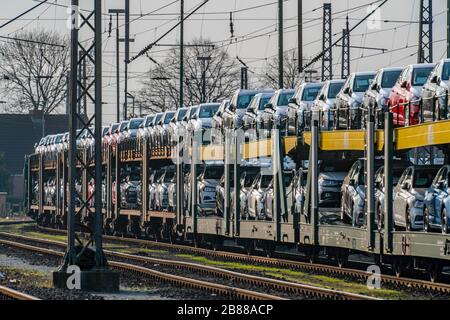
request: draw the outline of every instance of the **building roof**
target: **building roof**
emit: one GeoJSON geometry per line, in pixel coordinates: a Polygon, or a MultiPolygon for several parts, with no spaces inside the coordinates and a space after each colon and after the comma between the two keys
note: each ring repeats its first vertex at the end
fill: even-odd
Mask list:
{"type": "Polygon", "coordinates": [[[33,153],[35,143],[40,141],[44,129],[45,135],[60,133],[68,131],[68,115],[45,115],[44,122],[39,118],[33,117],[29,114],[0,114],[0,152],[5,154],[6,166],[10,174],[20,174],[23,172],[24,160],[25,155],[33,153]]]}

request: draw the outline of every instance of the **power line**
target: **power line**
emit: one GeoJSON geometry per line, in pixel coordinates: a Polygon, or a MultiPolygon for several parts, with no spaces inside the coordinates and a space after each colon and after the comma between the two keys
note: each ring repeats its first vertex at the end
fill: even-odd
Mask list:
{"type": "Polygon", "coordinates": [[[20,14],[14,18],[1,25],[0,24],[0,29],[1,29],[6,26],[13,22],[19,18],[32,11],[48,1],[49,0],[45,0],[43,1],[29,9],[20,14]]]}

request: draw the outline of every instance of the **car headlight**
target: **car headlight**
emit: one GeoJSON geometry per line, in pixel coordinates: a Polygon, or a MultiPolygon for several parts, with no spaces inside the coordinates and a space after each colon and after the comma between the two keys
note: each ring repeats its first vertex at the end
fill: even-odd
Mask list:
{"type": "Polygon", "coordinates": [[[414,204],[414,208],[422,209],[424,206],[424,202],[419,200],[417,200],[414,204]]]}
{"type": "Polygon", "coordinates": [[[330,187],[339,186],[340,182],[336,180],[326,179],[321,179],[323,180],[319,180],[319,184],[323,186],[324,187],[330,187]]]}

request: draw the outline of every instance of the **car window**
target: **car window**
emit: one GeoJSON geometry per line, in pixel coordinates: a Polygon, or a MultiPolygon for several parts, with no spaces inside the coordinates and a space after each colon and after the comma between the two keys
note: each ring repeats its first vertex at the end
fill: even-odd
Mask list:
{"type": "Polygon", "coordinates": [[[273,179],[273,176],[269,175],[263,175],[261,179],[260,186],[260,187],[264,189],[269,187],[273,179]]]}
{"type": "Polygon", "coordinates": [[[392,88],[395,84],[401,72],[401,70],[396,70],[394,71],[387,71],[383,72],[383,76],[381,82],[381,87],[384,88],[392,88]]]}
{"type": "Polygon", "coordinates": [[[198,108],[199,107],[193,107],[191,110],[190,114],[189,115],[189,119],[192,119],[192,116],[197,112],[198,108]]]}
{"type": "Polygon", "coordinates": [[[174,112],[170,112],[166,114],[164,120],[164,124],[169,124],[170,122],[173,118],[175,114],[174,112]]]}
{"type": "Polygon", "coordinates": [[[413,71],[412,86],[423,86],[427,80],[433,68],[433,67],[426,67],[422,68],[417,68],[413,71]]]}
{"type": "Polygon", "coordinates": [[[156,124],[160,121],[163,114],[159,113],[161,114],[157,114],[156,117],[155,122],[156,124]]]}
{"type": "Polygon", "coordinates": [[[212,104],[210,105],[204,105],[200,107],[199,116],[199,118],[212,118],[217,111],[219,107],[219,105],[212,104]]]}
{"type": "Polygon", "coordinates": [[[141,124],[142,124],[143,120],[144,119],[133,119],[135,120],[131,120],[129,124],[129,128],[132,129],[138,129],[141,124]]]}
{"type": "Polygon", "coordinates": [[[303,92],[301,100],[304,101],[314,101],[320,91],[321,87],[317,86],[318,87],[313,87],[305,88],[305,90],[303,90],[303,92]]]}
{"type": "Polygon", "coordinates": [[[244,187],[250,187],[253,183],[256,177],[256,174],[247,173],[246,175],[245,173],[244,183],[244,187]]]}
{"type": "Polygon", "coordinates": [[[409,169],[405,170],[404,170],[403,174],[400,177],[398,181],[398,184],[401,185],[403,184],[409,171],[409,169]]]}
{"type": "Polygon", "coordinates": [[[239,95],[237,99],[237,103],[236,108],[239,109],[247,109],[249,105],[251,100],[256,94],[256,93],[252,94],[247,94],[239,95]]]}
{"type": "Polygon", "coordinates": [[[224,169],[220,167],[208,167],[205,171],[204,176],[203,174],[204,179],[220,179],[224,172],[224,169]]]}
{"type": "Polygon", "coordinates": [[[261,110],[264,110],[265,105],[269,103],[271,96],[264,96],[259,99],[259,108],[257,109],[261,110]]]}
{"type": "Polygon", "coordinates": [[[343,86],[343,83],[339,82],[340,83],[330,83],[329,85],[327,98],[331,98],[332,99],[336,98],[337,95],[343,86]]]}
{"type": "Polygon", "coordinates": [[[280,106],[287,106],[294,93],[295,92],[284,92],[280,94],[278,98],[278,102],[277,105],[280,106]]]}
{"type": "Polygon", "coordinates": [[[414,182],[413,186],[416,188],[426,188],[430,187],[435,176],[436,172],[431,170],[416,170],[415,176],[414,178],[414,182]]]}
{"type": "Polygon", "coordinates": [[[450,79],[450,62],[445,62],[443,66],[442,74],[441,76],[441,80],[446,81],[450,79]]]}
{"type": "Polygon", "coordinates": [[[374,75],[372,74],[370,75],[357,75],[354,80],[353,85],[353,91],[356,92],[364,92],[368,89],[372,79],[374,78],[374,75]]]}
{"type": "Polygon", "coordinates": [[[188,109],[180,109],[178,112],[177,121],[182,121],[182,120],[186,114],[187,110],[188,109]]]}
{"type": "Polygon", "coordinates": [[[170,182],[173,178],[175,174],[175,172],[173,171],[167,171],[164,176],[164,178],[163,182],[166,183],[170,182]]]}

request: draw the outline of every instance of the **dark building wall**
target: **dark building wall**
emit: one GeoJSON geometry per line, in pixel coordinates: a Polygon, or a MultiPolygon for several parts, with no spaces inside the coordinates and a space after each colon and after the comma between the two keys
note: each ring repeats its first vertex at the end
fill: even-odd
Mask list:
{"type": "Polygon", "coordinates": [[[24,159],[25,155],[33,153],[35,143],[38,143],[42,136],[43,128],[44,127],[45,135],[61,133],[68,131],[68,115],[46,115],[44,118],[44,126],[40,117],[34,118],[28,114],[0,114],[0,152],[4,153],[6,162],[7,169],[11,175],[23,173],[24,159]]]}

